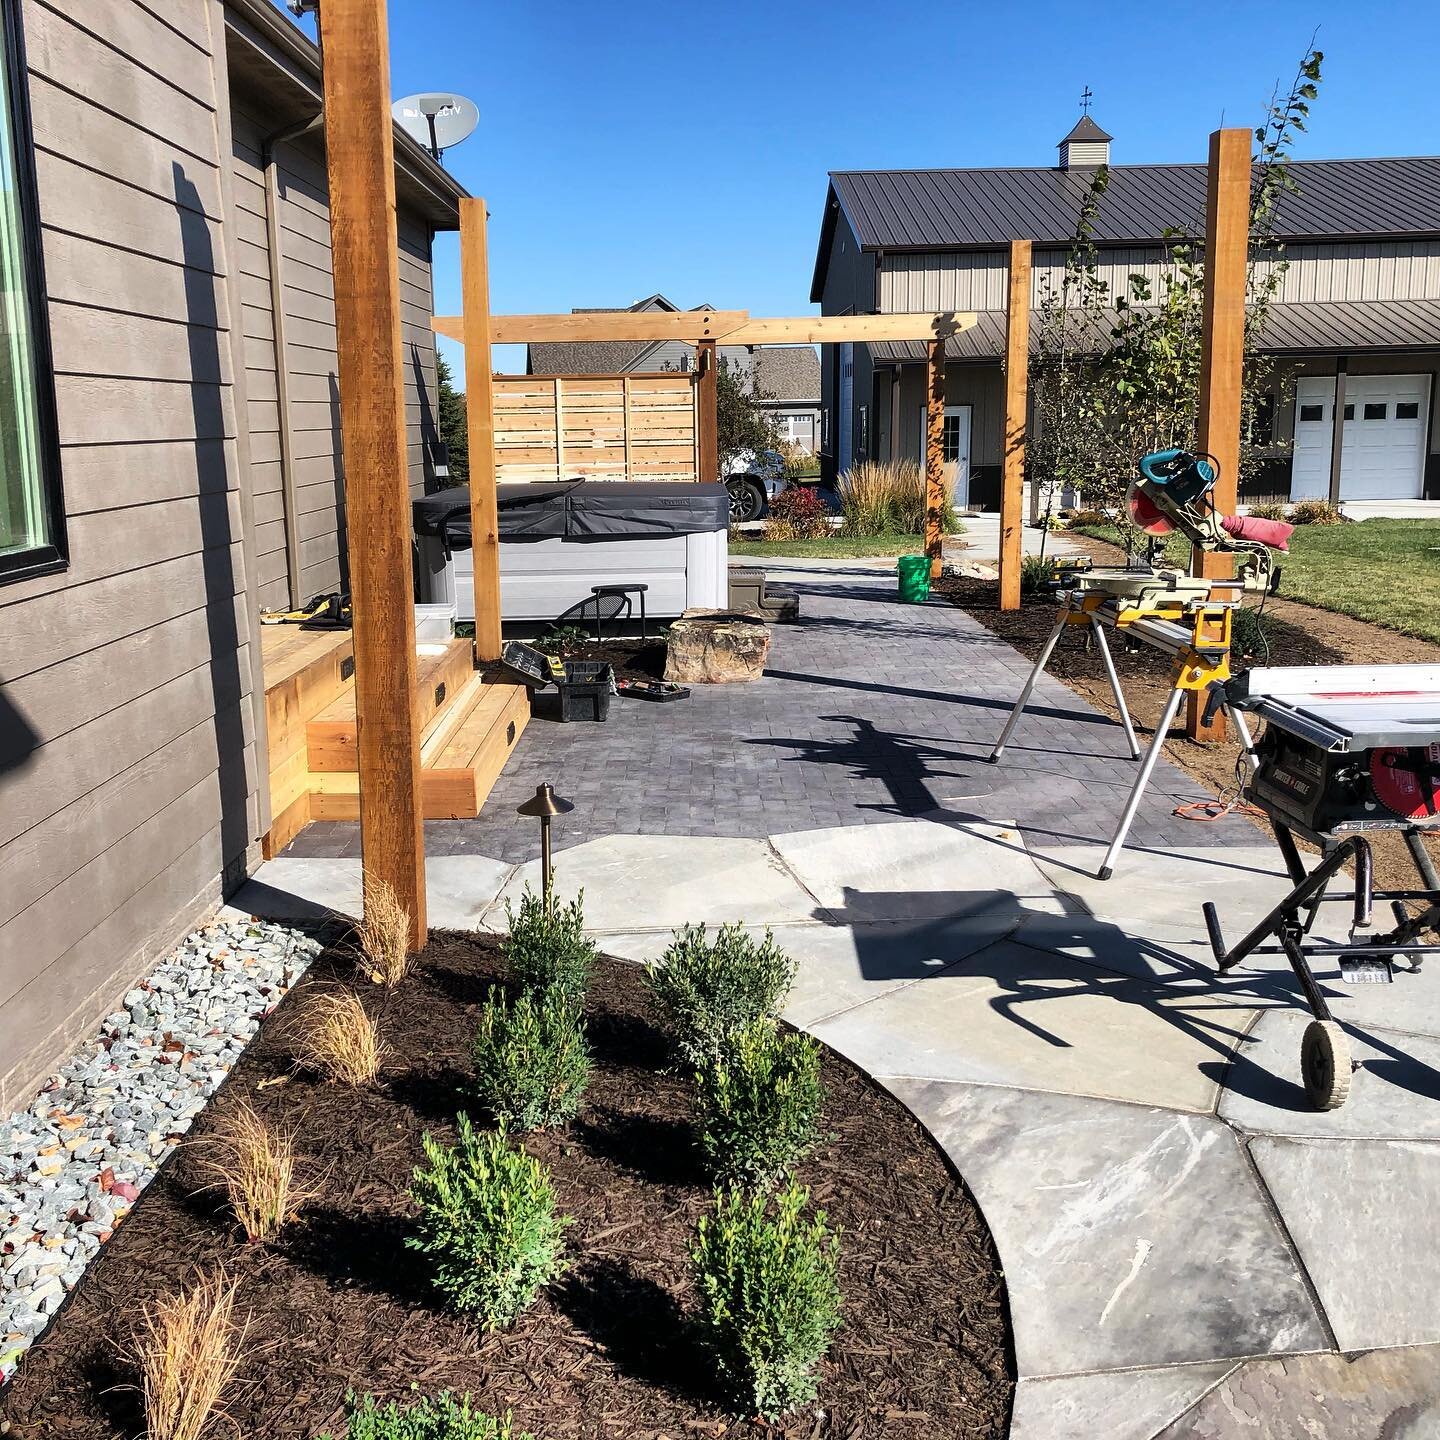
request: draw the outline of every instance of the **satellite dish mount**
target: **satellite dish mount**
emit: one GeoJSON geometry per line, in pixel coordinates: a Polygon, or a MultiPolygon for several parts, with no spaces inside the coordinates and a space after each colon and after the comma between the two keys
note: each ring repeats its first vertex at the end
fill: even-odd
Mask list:
{"type": "Polygon", "coordinates": [[[405,97],[393,103],[392,112],[397,123],[439,161],[443,152],[464,140],[474,131],[479,121],[478,109],[473,102],[463,96],[446,92],[425,92],[405,97]]]}

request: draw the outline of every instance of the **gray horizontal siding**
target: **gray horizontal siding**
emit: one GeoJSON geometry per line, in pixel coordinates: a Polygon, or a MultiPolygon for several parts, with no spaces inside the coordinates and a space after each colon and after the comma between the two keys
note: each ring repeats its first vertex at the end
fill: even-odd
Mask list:
{"type": "Polygon", "coordinates": [[[249,648],[222,213],[211,3],[199,0],[163,12],[128,0],[25,0],[24,8],[71,564],[64,573],[0,585],[0,697],[8,715],[0,755],[0,1102],[14,1103],[72,1035],[92,1024],[149,959],[216,902],[224,873],[242,867],[258,835],[257,774],[251,719],[249,648]]]}
{"type": "MultiPolygon", "coordinates": [[[[289,403],[297,493],[302,596],[340,588],[345,582],[343,471],[340,458],[338,365],[329,212],[323,150],[310,139],[281,145],[279,152],[281,272],[283,283],[289,403]]],[[[281,463],[275,334],[262,155],[266,124],[240,102],[232,115],[232,165],[237,209],[236,242],[246,383],[251,482],[256,499],[256,557],[262,606],[284,608],[290,595],[281,463]]],[[[409,481],[413,494],[424,493],[424,445],[432,436],[436,384],[429,230],[422,222],[402,213],[398,222],[407,422],[410,428],[409,481]]]]}

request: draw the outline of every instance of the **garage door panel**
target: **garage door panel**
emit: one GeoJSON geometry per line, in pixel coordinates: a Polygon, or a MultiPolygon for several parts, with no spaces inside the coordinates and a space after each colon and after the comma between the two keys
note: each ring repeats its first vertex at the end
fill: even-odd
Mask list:
{"type": "MultiPolygon", "coordinates": [[[[1429,377],[1424,375],[1358,375],[1347,377],[1341,477],[1341,500],[1416,499],[1423,493],[1425,439],[1429,405],[1429,377]]],[[[1297,383],[1292,499],[1328,496],[1335,381],[1327,377],[1303,377],[1297,383]]]]}

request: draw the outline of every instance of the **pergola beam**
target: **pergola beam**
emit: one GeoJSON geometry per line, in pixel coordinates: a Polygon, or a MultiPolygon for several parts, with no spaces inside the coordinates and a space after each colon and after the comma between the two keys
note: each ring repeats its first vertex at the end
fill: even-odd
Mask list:
{"type": "MultiPolygon", "coordinates": [[[[974,328],[977,316],[968,312],[929,312],[897,314],[750,318],[746,311],[621,312],[550,315],[497,315],[491,317],[491,344],[676,340],[695,344],[712,340],[734,345],[864,342],[871,343],[942,340],[974,328]]],[[[435,332],[460,343],[466,343],[463,317],[437,316],[430,321],[435,332]]]]}

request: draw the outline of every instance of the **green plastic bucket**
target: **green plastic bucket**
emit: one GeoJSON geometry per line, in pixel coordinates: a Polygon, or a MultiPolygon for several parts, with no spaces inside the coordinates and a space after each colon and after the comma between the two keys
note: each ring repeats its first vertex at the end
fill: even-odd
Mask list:
{"type": "Polygon", "coordinates": [[[906,603],[921,604],[928,599],[930,584],[930,558],[925,555],[905,555],[898,558],[897,564],[899,600],[906,603]]]}

